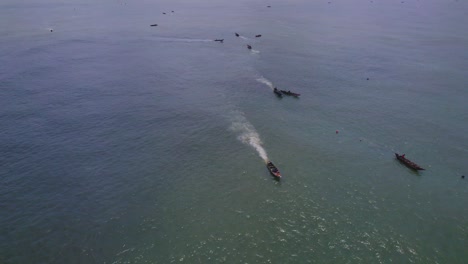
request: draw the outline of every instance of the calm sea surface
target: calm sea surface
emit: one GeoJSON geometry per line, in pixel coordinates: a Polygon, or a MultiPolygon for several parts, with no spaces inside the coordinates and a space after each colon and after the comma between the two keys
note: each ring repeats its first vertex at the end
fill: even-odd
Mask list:
{"type": "Polygon", "coordinates": [[[0,263],[433,263],[468,263],[468,177],[468,142],[468,2],[435,0],[314,1],[242,0],[111,1],[3,0],[0,4],[0,263]],[[417,174],[394,159],[394,152],[404,153],[427,170],[417,174]],[[265,160],[273,160],[284,176],[277,182],[266,171],[265,160]],[[300,98],[279,98],[272,92],[273,87],[302,93],[300,98]],[[211,41],[217,38],[225,39],[223,43],[211,41]]]}

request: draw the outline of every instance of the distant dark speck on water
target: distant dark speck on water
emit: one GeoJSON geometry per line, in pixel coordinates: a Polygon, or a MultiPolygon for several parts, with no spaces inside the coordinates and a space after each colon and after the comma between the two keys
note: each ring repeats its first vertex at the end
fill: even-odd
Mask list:
{"type": "Polygon", "coordinates": [[[463,179],[466,177],[463,175],[460,177],[463,179]]]}
{"type": "Polygon", "coordinates": [[[366,79],[369,80],[369,78],[366,79]]]}

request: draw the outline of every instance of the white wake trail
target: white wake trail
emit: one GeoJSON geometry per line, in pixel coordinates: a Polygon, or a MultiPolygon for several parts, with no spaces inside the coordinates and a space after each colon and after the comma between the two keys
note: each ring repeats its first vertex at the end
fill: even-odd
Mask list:
{"type": "Polygon", "coordinates": [[[258,78],[257,81],[266,85],[273,90],[274,88],[274,87],[271,81],[270,81],[262,76],[263,77],[258,78]]]}
{"type": "Polygon", "coordinates": [[[259,135],[253,126],[253,125],[249,123],[242,113],[237,112],[233,117],[231,128],[234,132],[239,133],[238,139],[242,142],[251,146],[256,150],[261,158],[266,162],[268,161],[268,157],[266,151],[262,146],[262,142],[259,135]]]}
{"type": "Polygon", "coordinates": [[[153,39],[161,40],[159,41],[174,42],[211,42],[214,40],[212,39],[202,39],[184,38],[180,38],[162,37],[156,37],[153,39]]]}

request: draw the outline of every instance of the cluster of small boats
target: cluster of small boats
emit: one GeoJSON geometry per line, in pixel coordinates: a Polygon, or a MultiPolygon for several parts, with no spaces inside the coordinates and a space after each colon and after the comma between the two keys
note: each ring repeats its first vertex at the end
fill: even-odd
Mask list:
{"type": "MultiPolygon", "coordinates": [[[[271,175],[275,177],[275,179],[279,180],[281,178],[281,174],[280,172],[274,164],[270,161],[268,161],[266,165],[271,175]]],[[[283,96],[284,95],[296,97],[296,98],[300,96],[300,94],[289,91],[281,90],[276,87],[274,87],[273,91],[278,97],[282,98],[283,96]]]]}
{"type": "MultiPolygon", "coordinates": [[[[426,170],[417,164],[411,161],[405,157],[405,154],[400,155],[397,153],[395,153],[396,158],[402,163],[408,167],[416,171],[422,170],[426,170]]],[[[281,174],[277,167],[270,161],[269,160],[266,164],[266,166],[272,176],[276,179],[281,179],[281,174]]],[[[464,176],[461,177],[464,178],[464,176]]]]}
{"type": "MultiPolygon", "coordinates": [[[[408,167],[412,169],[417,171],[422,170],[426,170],[417,164],[411,161],[405,157],[405,154],[400,155],[397,153],[395,153],[396,158],[402,163],[408,167]]],[[[266,164],[266,166],[272,176],[276,179],[281,179],[281,174],[277,167],[270,161],[269,160],[266,164]]],[[[464,178],[464,176],[461,177],[464,178]]]]}
{"type": "MultiPolygon", "coordinates": [[[[406,158],[404,153],[402,155],[395,153],[395,158],[409,168],[417,171],[426,170],[414,162],[406,158]]],[[[279,180],[281,178],[281,174],[279,170],[271,161],[267,161],[266,164],[267,169],[274,178],[279,180]]],[[[292,92],[289,90],[281,90],[276,87],[274,87],[273,91],[276,96],[280,98],[284,95],[293,97],[297,98],[301,95],[298,93],[292,92]]],[[[215,42],[223,43],[224,39],[214,39],[215,42]]],[[[252,46],[247,43],[247,49],[251,50],[252,46]]],[[[150,27],[157,27],[159,24],[151,24],[150,27]]],[[[262,37],[261,33],[254,36],[258,38],[262,37]]],[[[235,32],[235,37],[240,37],[239,33],[235,32]]],[[[164,16],[167,13],[163,12],[164,16]]],[[[266,6],[269,8],[272,6],[266,6]]],[[[171,11],[173,13],[175,12],[171,11]]],[[[366,79],[369,80],[369,78],[366,79]]],[[[461,177],[464,178],[464,176],[461,177]]]]}

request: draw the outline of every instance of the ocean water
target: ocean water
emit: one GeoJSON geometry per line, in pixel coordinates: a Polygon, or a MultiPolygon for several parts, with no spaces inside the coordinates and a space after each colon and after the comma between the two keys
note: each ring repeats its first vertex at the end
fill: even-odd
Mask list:
{"type": "Polygon", "coordinates": [[[468,259],[468,180],[460,177],[468,174],[468,2],[435,0],[313,1],[255,1],[163,0],[110,1],[2,0],[0,10],[0,263],[466,263],[468,259]],[[394,152],[404,153],[427,170],[416,173],[394,159],[394,152]],[[280,182],[273,179],[265,168],[265,160],[272,160],[284,175],[280,182]],[[300,98],[277,98],[271,90],[276,87],[301,93],[300,98]],[[223,37],[224,43],[211,41],[223,37]]]}

